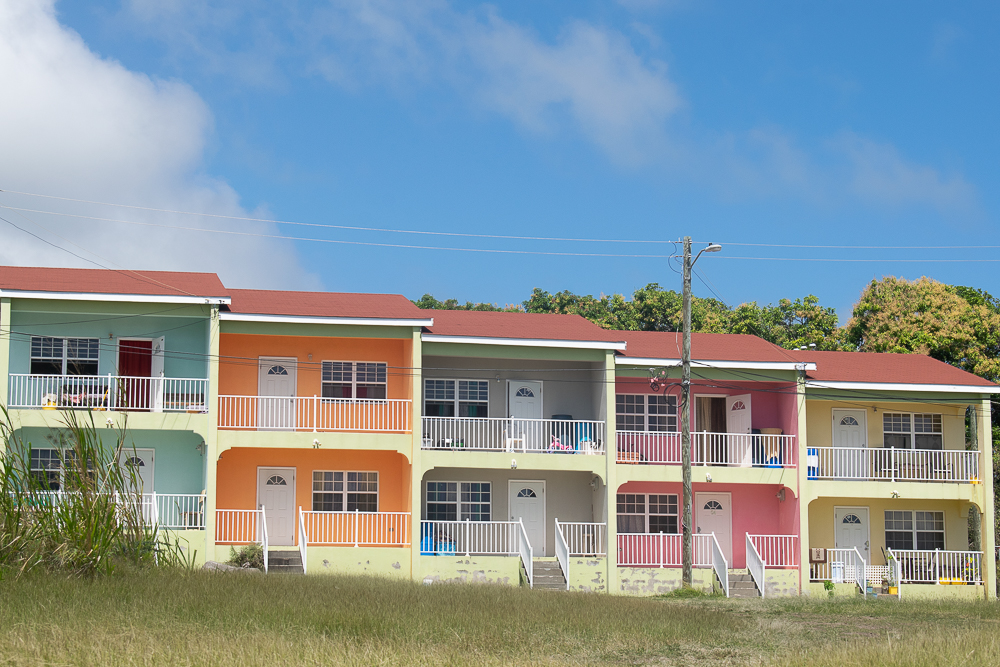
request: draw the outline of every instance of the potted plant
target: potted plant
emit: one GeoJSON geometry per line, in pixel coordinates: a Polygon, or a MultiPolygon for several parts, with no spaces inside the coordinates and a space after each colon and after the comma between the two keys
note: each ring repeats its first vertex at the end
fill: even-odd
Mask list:
{"type": "Polygon", "coordinates": [[[898,582],[896,578],[897,564],[895,556],[891,553],[887,557],[888,572],[884,578],[884,584],[887,588],[890,595],[898,595],[898,582]]]}

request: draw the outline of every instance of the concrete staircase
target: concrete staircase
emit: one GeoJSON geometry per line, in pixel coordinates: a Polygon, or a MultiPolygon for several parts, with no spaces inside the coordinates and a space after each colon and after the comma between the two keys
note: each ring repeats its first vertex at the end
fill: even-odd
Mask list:
{"type": "Polygon", "coordinates": [[[282,551],[272,550],[268,552],[268,573],[304,574],[300,552],[297,550],[288,550],[282,551]]]}
{"type": "Polygon", "coordinates": [[[755,598],[760,597],[759,591],[754,581],[749,573],[741,572],[730,570],[728,574],[729,591],[731,598],[755,598]]]}
{"type": "Polygon", "coordinates": [[[557,559],[549,559],[535,558],[532,563],[533,577],[533,588],[543,590],[566,590],[566,580],[557,559]]]}

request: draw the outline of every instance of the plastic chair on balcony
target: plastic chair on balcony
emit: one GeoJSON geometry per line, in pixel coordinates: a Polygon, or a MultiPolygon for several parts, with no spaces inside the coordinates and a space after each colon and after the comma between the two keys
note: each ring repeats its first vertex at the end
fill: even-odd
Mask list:
{"type": "Polygon", "coordinates": [[[525,445],[525,441],[524,434],[516,432],[512,423],[504,430],[505,452],[524,451],[525,445]]]}

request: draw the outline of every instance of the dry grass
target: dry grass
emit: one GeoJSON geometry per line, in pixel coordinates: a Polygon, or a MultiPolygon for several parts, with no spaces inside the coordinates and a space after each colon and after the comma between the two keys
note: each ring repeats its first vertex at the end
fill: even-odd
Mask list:
{"type": "Polygon", "coordinates": [[[805,599],[744,602],[720,599],[658,600],[578,594],[548,593],[489,586],[430,586],[357,577],[289,577],[147,571],[92,580],[40,577],[0,580],[0,665],[269,665],[281,664],[408,665],[611,664],[634,665],[878,665],[997,664],[996,632],[1000,611],[996,604],[896,603],[805,599]]]}

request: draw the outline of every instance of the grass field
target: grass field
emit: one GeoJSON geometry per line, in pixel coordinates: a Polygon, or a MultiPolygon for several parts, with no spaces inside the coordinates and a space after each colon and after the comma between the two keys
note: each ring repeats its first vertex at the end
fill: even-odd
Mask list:
{"type": "Polygon", "coordinates": [[[91,580],[39,577],[0,580],[0,665],[393,665],[553,665],[602,664],[637,665],[995,665],[1000,663],[1000,606],[994,603],[882,602],[842,599],[729,600],[716,598],[642,599],[471,585],[433,586],[356,577],[289,577],[155,571],[91,580]]]}

